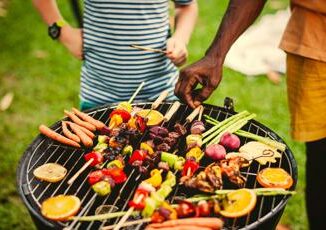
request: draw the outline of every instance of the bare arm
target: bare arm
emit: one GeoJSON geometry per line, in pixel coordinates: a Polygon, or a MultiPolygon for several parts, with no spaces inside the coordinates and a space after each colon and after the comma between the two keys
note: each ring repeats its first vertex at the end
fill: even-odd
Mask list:
{"type": "Polygon", "coordinates": [[[222,73],[223,63],[226,55],[232,45],[236,40],[255,20],[259,15],[264,6],[266,0],[231,0],[213,42],[207,51],[205,57],[181,71],[179,80],[176,85],[175,93],[179,98],[183,100],[193,108],[199,105],[211,95],[220,82],[222,77],[222,73]],[[194,90],[199,82],[202,86],[202,89],[194,90]]]}
{"type": "Polygon", "coordinates": [[[188,56],[187,47],[196,22],[198,15],[198,8],[197,1],[195,0],[190,4],[185,6],[176,5],[175,24],[176,29],[172,37],[168,40],[167,45],[168,56],[175,64],[180,66],[186,62],[188,56]]]}
{"type": "MultiPolygon", "coordinates": [[[[78,59],[82,59],[82,33],[81,29],[72,28],[69,24],[66,24],[66,25],[62,27],[61,32],[59,39],[62,44],[78,59]]],[[[63,19],[63,18],[57,5],[57,4],[56,0],[32,0],[35,7],[40,14],[43,20],[48,26],[51,25],[56,22],[63,19]]]]}

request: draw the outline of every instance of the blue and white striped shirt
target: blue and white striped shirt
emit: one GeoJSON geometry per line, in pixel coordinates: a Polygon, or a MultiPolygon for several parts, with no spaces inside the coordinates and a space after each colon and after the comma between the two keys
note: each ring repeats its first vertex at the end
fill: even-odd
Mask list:
{"type": "MultiPolygon", "coordinates": [[[[145,81],[145,85],[136,98],[138,100],[154,100],[163,90],[168,89],[170,93],[169,98],[173,98],[173,89],[178,77],[178,70],[170,60],[163,54],[138,50],[131,47],[130,45],[134,44],[142,46],[147,46],[158,49],[165,49],[167,39],[169,35],[169,0],[85,0],[83,33],[84,47],[84,55],[85,59],[82,67],[81,76],[81,91],[80,96],[82,101],[97,105],[107,103],[117,102],[128,100],[141,82],[145,81]]],[[[175,0],[175,4],[186,5],[192,2],[192,0],[175,0]]]]}

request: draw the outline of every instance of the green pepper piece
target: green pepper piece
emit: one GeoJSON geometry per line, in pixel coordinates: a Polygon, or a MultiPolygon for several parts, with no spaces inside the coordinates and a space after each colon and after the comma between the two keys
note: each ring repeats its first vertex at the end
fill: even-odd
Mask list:
{"type": "Polygon", "coordinates": [[[105,143],[106,143],[108,137],[105,135],[99,135],[98,138],[98,143],[102,143],[100,144],[105,143]]]}
{"type": "Polygon", "coordinates": [[[133,151],[133,147],[131,145],[127,145],[123,148],[122,153],[124,155],[131,155],[133,151]]]}
{"type": "Polygon", "coordinates": [[[97,152],[101,152],[100,153],[104,151],[104,150],[108,148],[108,144],[104,143],[100,143],[100,141],[94,148],[93,150],[97,152]]]}
{"type": "Polygon", "coordinates": [[[171,187],[175,186],[176,182],[176,176],[170,171],[169,171],[166,176],[166,180],[161,184],[161,188],[163,186],[167,186],[171,187]]]}
{"type": "Polygon", "coordinates": [[[111,191],[111,187],[109,182],[105,181],[101,181],[96,183],[92,186],[92,188],[99,196],[103,196],[108,195],[111,191]]]}
{"type": "Polygon", "coordinates": [[[178,158],[174,165],[174,169],[177,170],[182,170],[185,162],[185,159],[182,157],[178,157],[178,158]]]}
{"type": "Polygon", "coordinates": [[[145,201],[145,207],[142,212],[142,216],[145,218],[147,217],[151,217],[155,210],[157,206],[156,207],[156,203],[155,200],[150,197],[147,197],[145,201]]]}
{"type": "Polygon", "coordinates": [[[178,156],[167,152],[162,152],[161,155],[161,161],[168,163],[169,167],[172,168],[177,160],[178,158],[178,156]]]}
{"type": "Polygon", "coordinates": [[[165,198],[169,195],[172,190],[173,189],[169,186],[165,185],[166,186],[161,186],[159,190],[157,190],[157,194],[165,198]]]}

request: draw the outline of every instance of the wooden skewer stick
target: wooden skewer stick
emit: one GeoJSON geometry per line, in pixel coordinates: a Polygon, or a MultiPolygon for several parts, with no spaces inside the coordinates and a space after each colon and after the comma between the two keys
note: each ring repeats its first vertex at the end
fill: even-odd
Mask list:
{"type": "Polygon", "coordinates": [[[148,117],[148,115],[160,105],[168,95],[169,91],[168,93],[168,90],[164,90],[159,96],[152,104],[150,109],[147,114],[146,114],[144,118],[148,117]]]}
{"type": "Polygon", "coordinates": [[[155,52],[160,53],[167,54],[167,51],[161,50],[162,49],[157,49],[149,47],[136,45],[131,45],[131,47],[142,50],[151,52],[155,52]]]}
{"type": "MultiPolygon", "coordinates": [[[[130,207],[125,215],[120,219],[118,223],[113,229],[114,230],[119,230],[123,225],[132,213],[134,211],[134,207],[130,207]]],[[[144,198],[144,194],[140,194],[135,201],[136,204],[140,202],[144,198]]],[[[159,172],[161,175],[163,171],[163,169],[160,169],[159,172]]]]}
{"type": "Polygon", "coordinates": [[[70,185],[74,182],[87,167],[89,167],[89,165],[95,160],[92,158],[84,164],[74,175],[75,176],[71,177],[67,183],[70,185]]]}
{"type": "Polygon", "coordinates": [[[132,103],[132,102],[136,96],[142,88],[144,86],[145,82],[142,82],[138,87],[137,89],[131,97],[128,102],[128,103],[132,103]]]}
{"type": "MultiPolygon", "coordinates": [[[[121,227],[125,227],[130,226],[141,224],[151,222],[151,218],[144,218],[146,219],[142,219],[126,222],[125,223],[121,225],[121,227]]],[[[100,229],[103,230],[109,230],[114,228],[118,225],[109,225],[111,226],[106,226],[100,229]]]]}
{"type": "MultiPolygon", "coordinates": [[[[130,207],[127,212],[119,221],[115,226],[113,229],[114,230],[119,230],[123,225],[132,213],[134,211],[134,207],[130,207]]],[[[140,194],[135,201],[135,203],[139,203],[144,197],[144,195],[142,194],[140,194]]]]}

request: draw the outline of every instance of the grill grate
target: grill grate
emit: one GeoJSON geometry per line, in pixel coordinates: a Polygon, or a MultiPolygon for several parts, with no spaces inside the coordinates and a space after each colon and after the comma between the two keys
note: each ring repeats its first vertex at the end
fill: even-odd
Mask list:
{"type": "MultiPolygon", "coordinates": [[[[116,205],[121,210],[128,210],[127,201],[132,198],[135,189],[142,178],[137,171],[126,165],[126,172],[128,176],[128,180],[123,184],[115,187],[110,195],[104,197],[100,197],[95,194],[87,183],[87,176],[91,169],[91,167],[84,171],[72,185],[68,185],[67,182],[71,176],[75,174],[84,163],[83,155],[90,150],[84,149],[76,149],[63,145],[59,145],[51,140],[42,136],[38,136],[26,151],[21,161],[18,171],[18,180],[19,190],[25,203],[32,214],[36,216],[46,225],[53,228],[88,229],[96,229],[103,226],[116,223],[119,219],[100,222],[52,222],[45,219],[40,215],[39,207],[42,201],[51,196],[62,194],[72,194],[77,196],[81,199],[82,205],[82,209],[77,216],[89,215],[93,215],[98,206],[104,204],[116,205]],[[37,181],[33,175],[33,171],[36,167],[49,162],[54,162],[62,165],[68,169],[67,175],[63,181],[54,184],[37,181]]],[[[277,212],[283,208],[288,200],[288,196],[275,196],[273,197],[258,197],[256,207],[253,212],[242,218],[230,219],[225,219],[225,227],[229,229],[251,229],[272,217],[277,212]]],[[[297,178],[297,173],[296,164],[292,154],[288,147],[276,163],[269,163],[268,167],[281,167],[290,173],[296,184],[297,178]]],[[[251,120],[243,129],[252,133],[280,141],[282,141],[278,136],[266,127],[257,122],[251,120]]],[[[245,188],[257,188],[256,174],[262,168],[258,163],[254,162],[247,168],[243,169],[242,173],[247,179],[245,188]]],[[[220,121],[232,115],[233,112],[220,107],[205,105],[204,113],[220,121]]],[[[165,126],[171,130],[176,121],[183,123],[192,110],[187,105],[181,105],[177,113],[165,126]]],[[[109,114],[116,106],[108,107],[104,106],[88,113],[95,118],[106,122],[109,114]]],[[[176,196],[185,196],[185,189],[181,186],[177,185],[169,198],[172,202],[176,196]]],[[[157,109],[163,114],[171,107],[172,103],[164,103],[157,109]]],[[[61,133],[61,121],[59,121],[51,127],[57,132],[61,133]]],[[[136,106],[143,108],[150,108],[151,103],[137,103],[136,106]]],[[[148,136],[146,132],[138,141],[139,143],[148,136]]],[[[241,138],[241,144],[245,143],[250,140],[246,138],[241,138]]],[[[132,229],[140,229],[141,225],[132,227],[132,229]]],[[[181,147],[185,143],[179,143],[181,147]]]]}

